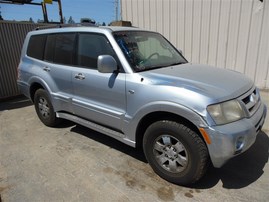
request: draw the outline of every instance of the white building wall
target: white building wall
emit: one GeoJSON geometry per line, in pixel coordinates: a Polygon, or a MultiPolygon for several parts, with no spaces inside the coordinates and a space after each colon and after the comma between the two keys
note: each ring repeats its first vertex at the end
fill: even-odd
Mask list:
{"type": "Polygon", "coordinates": [[[243,73],[255,81],[256,85],[261,88],[269,88],[269,0],[263,0],[263,3],[259,0],[121,0],[122,20],[131,21],[134,26],[160,32],[174,44],[178,48],[182,49],[184,54],[188,60],[194,63],[199,63],[212,65],[223,68],[235,70],[243,73]]]}

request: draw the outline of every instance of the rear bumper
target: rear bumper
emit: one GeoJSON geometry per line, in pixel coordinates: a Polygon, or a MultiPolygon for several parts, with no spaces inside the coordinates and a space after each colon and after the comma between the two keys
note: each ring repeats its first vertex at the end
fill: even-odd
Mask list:
{"type": "Polygon", "coordinates": [[[258,109],[250,118],[246,118],[226,125],[210,127],[205,129],[207,133],[210,137],[212,143],[208,144],[208,148],[211,159],[213,166],[219,168],[224,164],[230,159],[242,153],[250,148],[254,144],[257,135],[260,131],[264,123],[267,111],[266,107],[262,102],[258,109]]]}
{"type": "Polygon", "coordinates": [[[29,85],[26,85],[28,84],[19,80],[17,80],[17,83],[19,91],[27,97],[30,98],[30,96],[29,85]]]}

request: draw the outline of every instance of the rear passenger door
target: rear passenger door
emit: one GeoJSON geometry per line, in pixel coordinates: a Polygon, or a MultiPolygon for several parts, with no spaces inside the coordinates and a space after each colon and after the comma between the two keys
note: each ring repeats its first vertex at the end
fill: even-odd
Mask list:
{"type": "Polygon", "coordinates": [[[51,95],[52,95],[54,107],[56,111],[64,111],[73,112],[72,106],[71,104],[73,93],[72,78],[71,80],[73,66],[74,62],[76,42],[76,33],[57,33],[55,34],[51,34],[47,35],[47,38],[44,55],[44,61],[45,63],[43,69],[47,74],[49,78],[45,80],[50,82],[47,82],[52,92],[51,95]]]}
{"type": "Polygon", "coordinates": [[[97,69],[97,59],[99,55],[111,55],[119,62],[113,49],[105,35],[90,33],[78,33],[76,67],[72,74],[72,79],[74,92],[73,105],[75,114],[79,116],[99,124],[121,131],[126,108],[125,85],[125,73],[122,72],[118,73],[100,73],[97,69]]]}

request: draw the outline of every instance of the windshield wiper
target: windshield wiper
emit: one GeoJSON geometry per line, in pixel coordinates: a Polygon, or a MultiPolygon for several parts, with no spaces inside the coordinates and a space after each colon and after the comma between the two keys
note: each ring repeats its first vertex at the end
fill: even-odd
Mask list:
{"type": "Polygon", "coordinates": [[[147,71],[155,69],[164,68],[166,67],[178,65],[184,64],[187,62],[177,62],[175,63],[164,65],[148,66],[140,70],[135,71],[137,72],[147,71]]]}
{"type": "Polygon", "coordinates": [[[187,63],[185,62],[175,62],[177,63],[173,63],[166,66],[166,67],[171,66],[179,65],[187,63]]]}
{"type": "Polygon", "coordinates": [[[178,65],[185,64],[185,62],[178,62],[174,63],[165,65],[155,66],[149,67],[149,69],[154,69],[167,67],[172,66],[178,65]]]}

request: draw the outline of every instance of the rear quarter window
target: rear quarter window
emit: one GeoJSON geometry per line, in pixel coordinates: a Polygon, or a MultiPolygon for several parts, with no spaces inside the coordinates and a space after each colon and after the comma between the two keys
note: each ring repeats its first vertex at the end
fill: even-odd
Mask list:
{"type": "Polygon", "coordinates": [[[31,36],[28,44],[27,53],[28,56],[41,60],[43,60],[44,49],[46,42],[46,35],[35,35],[31,36]]]}

